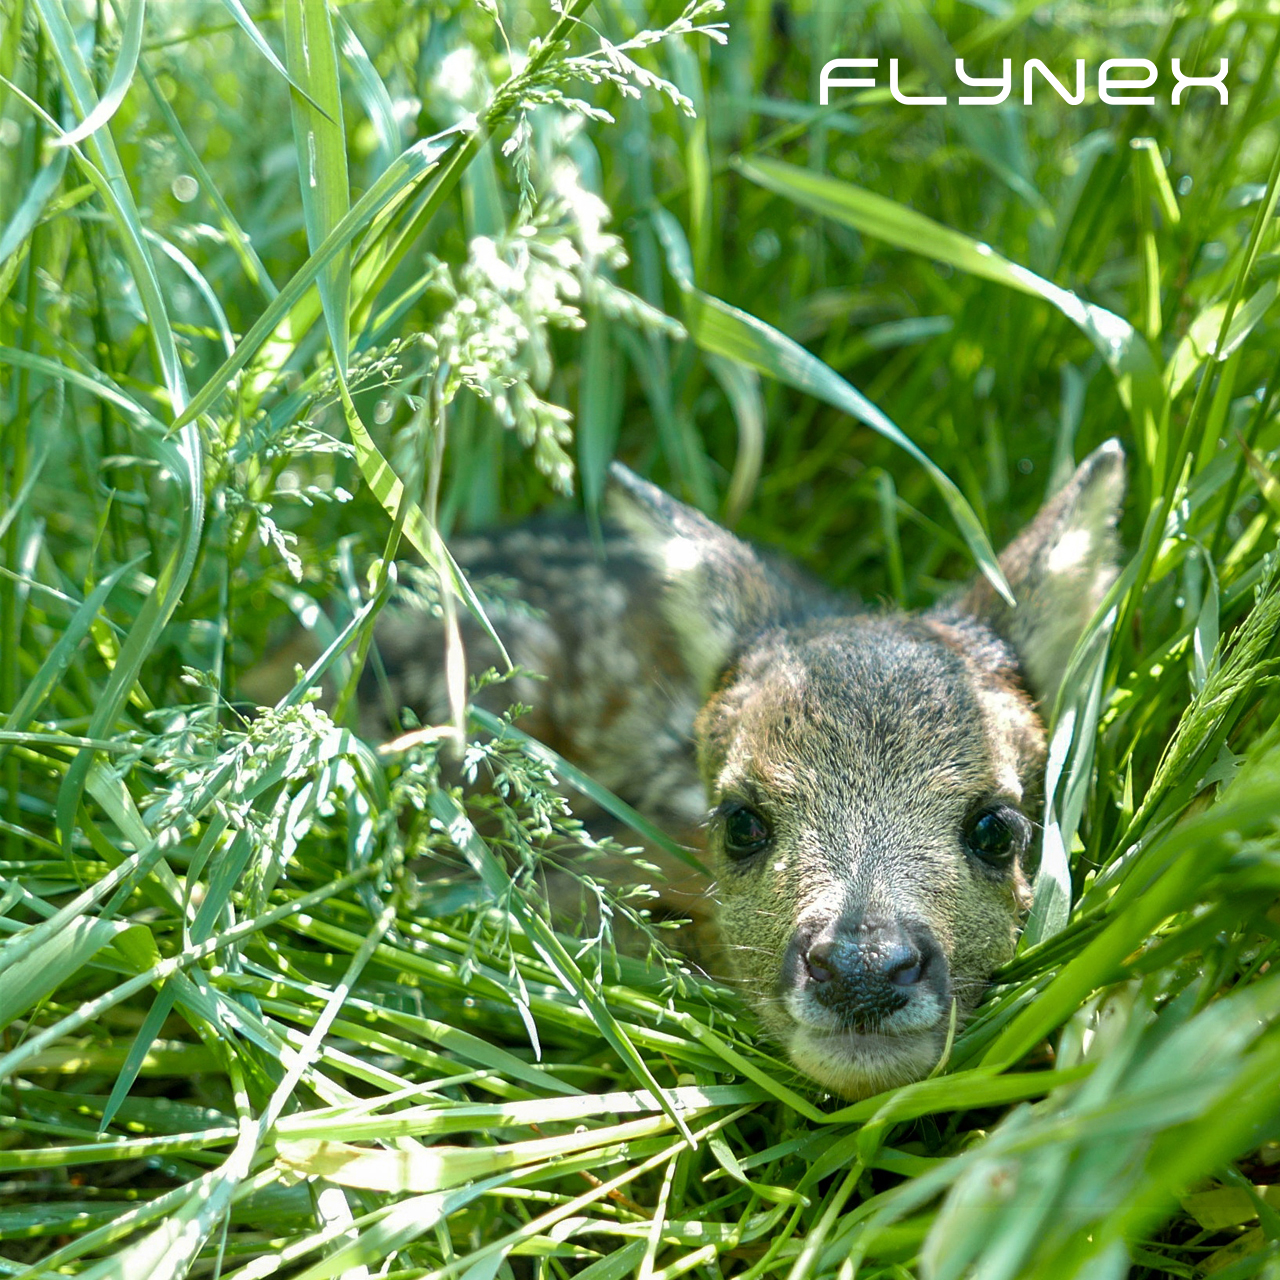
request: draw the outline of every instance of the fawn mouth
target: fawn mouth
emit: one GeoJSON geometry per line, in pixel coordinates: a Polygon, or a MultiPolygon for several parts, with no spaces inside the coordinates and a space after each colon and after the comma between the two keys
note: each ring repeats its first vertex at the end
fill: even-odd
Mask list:
{"type": "Polygon", "coordinates": [[[857,1100],[921,1078],[929,1073],[939,1060],[946,1042],[946,1025],[940,1018],[933,1026],[895,1031],[887,1026],[877,1030],[831,1029],[802,1024],[796,1027],[789,1038],[787,1046],[790,1058],[799,1069],[830,1090],[850,1100],[857,1100]]]}

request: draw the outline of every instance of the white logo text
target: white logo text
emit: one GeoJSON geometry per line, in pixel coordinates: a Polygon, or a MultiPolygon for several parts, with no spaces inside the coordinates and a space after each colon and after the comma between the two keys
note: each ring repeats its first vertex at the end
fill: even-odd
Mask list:
{"type": "MultiPolygon", "coordinates": [[[[1155,95],[1140,92],[1155,85],[1160,76],[1155,62],[1139,58],[1116,58],[1103,61],[1097,72],[1098,98],[1109,105],[1155,105],[1155,95]]],[[[1086,60],[1076,59],[1074,87],[1063,83],[1043,61],[1031,58],[1022,67],[1022,98],[1024,105],[1033,105],[1037,77],[1071,106],[1082,104],[1086,88],[1086,60]]],[[[849,71],[873,71],[879,67],[879,59],[847,58],[829,60],[820,71],[820,105],[829,105],[830,90],[874,88],[878,84],[874,75],[841,75],[849,71]]],[[[957,77],[965,86],[994,90],[984,95],[959,94],[956,101],[963,106],[995,106],[1007,100],[1014,86],[1012,59],[1003,59],[1002,74],[996,78],[974,77],[967,72],[962,58],[955,59],[957,77]]],[[[1180,105],[1184,90],[1194,88],[1212,89],[1219,95],[1219,105],[1228,105],[1227,58],[1220,58],[1217,75],[1197,78],[1183,73],[1179,58],[1171,59],[1172,85],[1170,104],[1180,105]]],[[[899,82],[899,59],[889,59],[889,87],[894,100],[906,106],[945,106],[949,100],[946,95],[908,96],[902,92],[899,82]]]]}

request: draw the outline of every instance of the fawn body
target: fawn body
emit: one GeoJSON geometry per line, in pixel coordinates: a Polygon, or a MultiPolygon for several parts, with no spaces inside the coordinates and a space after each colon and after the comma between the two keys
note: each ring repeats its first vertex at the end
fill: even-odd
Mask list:
{"type": "MultiPolygon", "coordinates": [[[[1011,958],[1037,854],[1033,823],[1044,765],[1045,731],[1036,707],[1050,706],[1071,650],[1115,574],[1115,525],[1124,488],[1123,453],[1111,441],[1094,452],[1000,558],[1018,605],[1011,610],[981,578],[953,602],[920,614],[867,613],[616,465],[603,547],[592,544],[585,521],[540,520],[459,544],[459,559],[470,574],[509,578],[532,611],[514,611],[494,622],[516,663],[549,678],[518,678],[485,694],[535,708],[520,724],[685,841],[705,845],[714,880],[708,885],[672,868],[666,898],[697,913],[709,903],[719,939],[719,961],[800,1070],[836,1093],[856,1098],[927,1074],[943,1052],[954,1005],[962,1023],[996,967],[1011,958]]],[[[376,639],[387,683],[365,685],[366,701],[436,720],[444,714],[439,628],[412,611],[396,610],[380,620],[376,639]]],[[[466,633],[473,668],[497,663],[476,628],[466,633]]]]}

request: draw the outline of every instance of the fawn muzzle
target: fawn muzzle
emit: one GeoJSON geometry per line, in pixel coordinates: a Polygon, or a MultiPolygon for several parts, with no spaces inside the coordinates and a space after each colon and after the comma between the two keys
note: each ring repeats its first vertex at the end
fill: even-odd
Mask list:
{"type": "Polygon", "coordinates": [[[946,958],[928,926],[900,921],[865,920],[841,914],[816,933],[797,933],[797,964],[792,969],[792,980],[801,997],[800,1008],[810,1010],[824,1022],[833,1017],[841,1029],[865,1033],[880,1030],[911,1003],[927,1003],[932,1010],[946,1003],[948,985],[946,958]]]}

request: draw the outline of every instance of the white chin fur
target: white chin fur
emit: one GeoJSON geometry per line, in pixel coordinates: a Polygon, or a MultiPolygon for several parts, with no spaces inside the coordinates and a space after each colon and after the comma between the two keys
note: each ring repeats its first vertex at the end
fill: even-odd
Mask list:
{"type": "Polygon", "coordinates": [[[803,1072],[831,1091],[852,1101],[925,1077],[938,1061],[945,1040],[936,1029],[902,1035],[868,1034],[822,1031],[801,1026],[793,1031],[787,1047],[792,1062],[803,1072]]]}

